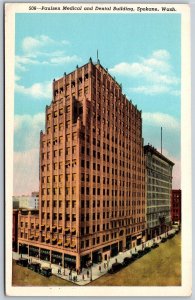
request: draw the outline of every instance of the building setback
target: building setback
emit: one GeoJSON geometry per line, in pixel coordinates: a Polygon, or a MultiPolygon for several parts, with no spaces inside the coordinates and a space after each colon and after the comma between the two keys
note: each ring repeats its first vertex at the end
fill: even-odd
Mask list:
{"type": "Polygon", "coordinates": [[[172,179],[172,170],[175,163],[172,162],[150,145],[144,146],[144,150],[146,161],[146,174],[147,206],[147,231],[148,235],[147,238],[149,239],[166,232],[171,224],[171,201],[172,179]]]}
{"type": "Polygon", "coordinates": [[[181,223],[181,191],[180,189],[176,190],[174,190],[176,189],[172,190],[171,203],[171,216],[172,222],[177,222],[181,223]]]}
{"type": "Polygon", "coordinates": [[[45,259],[67,266],[72,266],[78,269],[84,266],[90,261],[97,262],[115,255],[119,252],[139,244],[145,240],[146,219],[145,198],[145,164],[142,134],[142,123],[141,112],[122,93],[121,87],[109,73],[98,63],[94,64],[90,58],[88,63],[58,80],[53,80],[53,99],[51,105],[46,107],[46,117],[45,132],[40,134],[40,171],[39,212],[39,228],[33,224],[29,216],[20,215],[19,230],[19,243],[27,245],[30,254],[37,253],[45,259]],[[21,222],[25,223],[25,219],[29,220],[26,240],[22,234],[26,229],[21,226],[21,222]]]}

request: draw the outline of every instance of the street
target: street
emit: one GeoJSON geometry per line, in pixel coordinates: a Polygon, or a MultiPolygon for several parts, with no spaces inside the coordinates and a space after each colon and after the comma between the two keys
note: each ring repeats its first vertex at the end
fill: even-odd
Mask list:
{"type": "Polygon", "coordinates": [[[173,238],[169,240],[165,243],[161,243],[157,249],[154,249],[149,253],[131,264],[117,273],[112,275],[111,274],[107,274],[98,279],[88,285],[95,286],[177,286],[181,285],[181,232],[173,238]]]}
{"type": "MultiPolygon", "coordinates": [[[[115,274],[106,274],[102,276],[90,283],[86,282],[91,286],[162,286],[179,286],[181,283],[181,233],[174,236],[174,238],[169,240],[165,243],[160,243],[160,245],[157,249],[153,249],[152,251],[115,274]]],[[[73,283],[53,275],[49,279],[26,268],[19,266],[14,261],[13,266],[13,286],[59,286],[74,285],[73,283]]]]}

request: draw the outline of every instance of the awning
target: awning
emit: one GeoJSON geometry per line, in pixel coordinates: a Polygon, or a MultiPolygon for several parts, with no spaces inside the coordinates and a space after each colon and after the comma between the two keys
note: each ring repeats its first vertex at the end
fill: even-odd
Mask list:
{"type": "Polygon", "coordinates": [[[65,228],[65,230],[67,233],[70,229],[71,228],[65,228]]]}
{"type": "Polygon", "coordinates": [[[50,228],[49,224],[48,226],[47,224],[46,228],[50,228]]]}
{"type": "Polygon", "coordinates": [[[45,225],[41,225],[41,228],[45,228],[45,225]]]}
{"type": "Polygon", "coordinates": [[[71,231],[71,232],[75,232],[76,230],[76,228],[72,228],[71,231]]]}
{"type": "Polygon", "coordinates": [[[142,237],[142,235],[140,235],[136,237],[138,238],[136,239],[141,239],[142,237]]]}
{"type": "Polygon", "coordinates": [[[58,239],[54,238],[53,237],[52,242],[54,242],[58,239]]]}
{"type": "Polygon", "coordinates": [[[73,242],[70,246],[71,248],[75,248],[76,246],[75,242],[74,244],[73,242]]]}
{"type": "Polygon", "coordinates": [[[36,228],[39,228],[39,224],[36,224],[36,228]]]}
{"type": "Polygon", "coordinates": [[[62,240],[59,240],[58,243],[58,245],[62,245],[62,240]]]}
{"type": "Polygon", "coordinates": [[[50,238],[46,238],[46,242],[49,242],[50,240],[50,238]]]}
{"type": "Polygon", "coordinates": [[[70,244],[70,242],[67,242],[63,245],[66,247],[68,247],[70,244]]]}
{"type": "Polygon", "coordinates": [[[34,238],[34,236],[30,236],[30,240],[33,240],[34,238]]]}
{"type": "Polygon", "coordinates": [[[57,227],[56,226],[52,226],[52,230],[55,230],[57,227]]]}

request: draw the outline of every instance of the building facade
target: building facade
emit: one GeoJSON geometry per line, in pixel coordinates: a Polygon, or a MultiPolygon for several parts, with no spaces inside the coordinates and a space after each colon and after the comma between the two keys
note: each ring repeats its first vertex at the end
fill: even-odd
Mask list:
{"type": "Polygon", "coordinates": [[[146,161],[146,179],[147,201],[147,234],[148,239],[152,238],[167,231],[171,224],[171,202],[172,180],[172,171],[174,164],[167,158],[150,145],[144,146],[144,150],[146,161]]]}
{"type": "Polygon", "coordinates": [[[39,207],[39,192],[33,192],[31,193],[33,194],[29,195],[13,196],[13,208],[18,209],[22,208],[29,209],[38,209],[39,207]]]}
{"type": "Polygon", "coordinates": [[[171,204],[171,219],[173,223],[175,222],[179,222],[177,223],[181,224],[181,191],[179,188],[178,190],[174,189],[173,191],[172,189],[171,204]]]}
{"type": "Polygon", "coordinates": [[[141,112],[122,93],[121,87],[109,73],[98,63],[94,64],[90,58],[89,63],[53,82],[53,99],[51,105],[46,107],[46,117],[45,132],[40,133],[40,164],[39,223],[32,225],[29,217],[28,234],[26,239],[22,238],[20,234],[23,229],[19,221],[19,242],[43,256],[48,260],[60,263],[64,266],[72,266],[78,269],[84,266],[90,261],[95,263],[115,255],[119,252],[137,245],[144,241],[146,225],[145,192],[145,163],[142,133],[142,121],[141,112]]]}
{"type": "Polygon", "coordinates": [[[13,209],[12,222],[12,250],[15,252],[17,252],[18,248],[18,216],[19,210],[17,209],[13,209]]]}

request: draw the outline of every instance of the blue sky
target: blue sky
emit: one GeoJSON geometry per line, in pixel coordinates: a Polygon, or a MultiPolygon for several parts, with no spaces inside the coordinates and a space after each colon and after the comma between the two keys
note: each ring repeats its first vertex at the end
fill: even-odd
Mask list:
{"type": "Polygon", "coordinates": [[[14,182],[14,194],[28,193],[38,189],[38,161],[39,133],[44,127],[44,118],[45,106],[51,102],[51,85],[53,78],[62,77],[64,72],[70,72],[75,69],[76,65],[83,65],[91,58],[95,61],[98,48],[100,62],[116,79],[123,87],[123,92],[142,110],[143,122],[143,133],[145,144],[149,143],[160,149],[160,127],[163,126],[163,153],[175,162],[174,188],[180,188],[180,87],[181,63],[180,14],[61,14],[50,14],[16,14],[15,33],[15,97],[14,101],[15,121],[14,150],[14,172],[18,174],[14,182]],[[25,172],[29,172],[29,168],[31,172],[25,179],[21,180],[25,172]]]}

